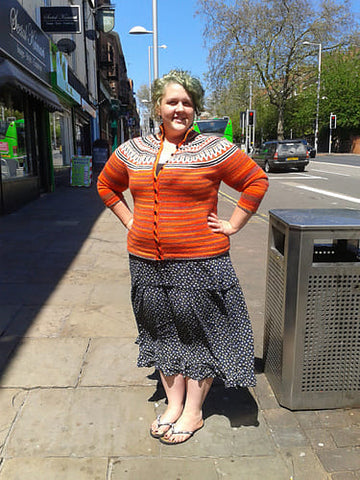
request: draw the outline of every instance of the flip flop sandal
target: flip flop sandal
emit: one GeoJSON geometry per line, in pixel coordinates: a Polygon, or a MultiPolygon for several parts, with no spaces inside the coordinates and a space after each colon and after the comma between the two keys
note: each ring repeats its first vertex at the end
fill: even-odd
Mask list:
{"type": "Polygon", "coordinates": [[[159,439],[162,437],[173,427],[174,423],[172,422],[163,422],[165,423],[160,422],[161,416],[162,415],[158,415],[158,416],[156,419],[157,425],[156,429],[158,429],[164,426],[169,426],[169,429],[162,433],[155,433],[151,427],[150,430],[150,434],[153,438],[158,439],[159,439]]]}
{"type": "Polygon", "coordinates": [[[175,445],[179,444],[184,443],[190,439],[194,434],[204,426],[204,421],[201,426],[198,428],[192,431],[175,431],[173,426],[167,431],[171,430],[171,435],[188,435],[188,437],[187,438],[183,440],[178,442],[174,441],[171,441],[165,438],[159,437],[159,441],[164,444],[167,445],[175,445]]]}

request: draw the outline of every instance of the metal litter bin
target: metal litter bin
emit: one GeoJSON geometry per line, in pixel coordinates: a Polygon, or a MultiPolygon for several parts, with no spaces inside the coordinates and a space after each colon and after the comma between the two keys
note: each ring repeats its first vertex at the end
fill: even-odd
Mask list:
{"type": "Polygon", "coordinates": [[[322,409],[360,406],[360,211],[345,209],[308,209],[280,210],[270,210],[266,292],[264,342],[264,370],[278,402],[291,410],[322,409]]]}

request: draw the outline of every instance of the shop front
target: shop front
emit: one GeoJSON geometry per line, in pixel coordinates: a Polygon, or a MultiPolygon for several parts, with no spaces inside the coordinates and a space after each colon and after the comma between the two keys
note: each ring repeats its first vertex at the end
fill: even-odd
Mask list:
{"type": "Polygon", "coordinates": [[[16,0],[2,0],[0,6],[0,214],[9,213],[37,197],[43,192],[51,191],[53,187],[53,168],[51,150],[51,141],[49,116],[51,112],[62,112],[63,108],[50,85],[50,48],[49,39],[16,0]]]}

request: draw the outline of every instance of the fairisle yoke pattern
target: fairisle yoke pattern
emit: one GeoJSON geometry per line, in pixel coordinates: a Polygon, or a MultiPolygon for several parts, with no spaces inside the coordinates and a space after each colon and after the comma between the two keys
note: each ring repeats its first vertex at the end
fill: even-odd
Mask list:
{"type": "Polygon", "coordinates": [[[110,208],[123,198],[123,192],[129,187],[134,200],[134,223],[128,235],[128,251],[133,255],[154,260],[173,259],[206,258],[220,255],[229,250],[229,240],[226,235],[216,234],[208,227],[207,218],[211,212],[217,213],[217,196],[221,181],[242,193],[237,206],[251,212],[255,213],[268,186],[267,177],[254,161],[226,139],[202,135],[190,130],[182,143],[178,145],[175,152],[157,173],[157,168],[162,148],[162,141],[153,135],[131,139],[116,149],[105,166],[98,179],[98,190],[105,204],[110,208]]]}

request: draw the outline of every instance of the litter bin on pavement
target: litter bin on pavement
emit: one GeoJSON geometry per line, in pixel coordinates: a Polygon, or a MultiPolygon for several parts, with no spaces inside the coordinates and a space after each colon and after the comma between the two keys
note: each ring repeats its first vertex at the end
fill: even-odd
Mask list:
{"type": "Polygon", "coordinates": [[[283,406],[292,410],[322,409],[360,406],[360,211],[348,209],[302,209],[284,210],[278,209],[270,211],[266,292],[264,340],[264,371],[279,403],[283,406]]]}

